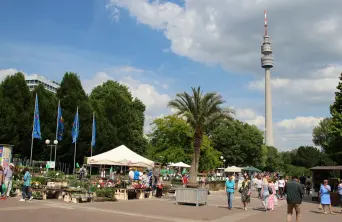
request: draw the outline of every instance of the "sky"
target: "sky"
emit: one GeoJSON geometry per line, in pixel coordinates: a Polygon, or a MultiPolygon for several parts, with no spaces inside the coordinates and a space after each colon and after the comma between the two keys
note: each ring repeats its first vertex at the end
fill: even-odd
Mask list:
{"type": "Polygon", "coordinates": [[[259,129],[264,130],[264,71],[261,67],[260,63],[264,18],[264,10],[267,10],[269,29],[276,64],[271,71],[272,78],[273,122],[275,146],[281,151],[295,149],[302,145],[312,145],[312,130],[322,118],[329,116],[329,105],[333,102],[339,75],[342,71],[341,57],[342,53],[342,15],[339,10],[342,6],[342,1],[334,0],[303,0],[299,1],[279,0],[163,0],[62,0],[56,1],[34,0],[29,1],[15,0],[0,1],[0,81],[18,70],[28,74],[38,74],[55,81],[61,81],[64,73],[70,70],[78,74],[87,93],[91,92],[92,88],[108,80],[115,80],[127,85],[134,96],[139,98],[146,104],[145,120],[145,132],[149,132],[153,119],[172,113],[166,104],[179,92],[190,91],[192,87],[200,86],[204,92],[216,92],[223,96],[225,106],[233,108],[237,119],[256,125],[259,129]]]}

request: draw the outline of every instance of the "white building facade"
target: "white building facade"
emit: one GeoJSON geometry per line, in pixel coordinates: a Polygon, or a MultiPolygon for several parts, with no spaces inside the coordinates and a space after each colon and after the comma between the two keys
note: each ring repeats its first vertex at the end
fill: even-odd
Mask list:
{"type": "Polygon", "coordinates": [[[31,91],[33,91],[37,85],[42,84],[46,90],[47,90],[53,93],[57,93],[57,90],[60,86],[60,84],[54,81],[49,80],[41,76],[35,74],[31,75],[26,75],[25,78],[26,83],[31,91]]]}

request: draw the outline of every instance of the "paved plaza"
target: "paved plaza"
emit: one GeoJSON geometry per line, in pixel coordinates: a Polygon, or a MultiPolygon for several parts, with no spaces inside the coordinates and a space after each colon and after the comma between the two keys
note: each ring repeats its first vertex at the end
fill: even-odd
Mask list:
{"type": "MultiPolygon", "coordinates": [[[[183,205],[176,205],[173,198],[165,199],[135,200],[112,202],[85,203],[79,204],[66,203],[58,200],[49,200],[41,201],[35,200],[31,202],[19,202],[19,198],[12,198],[5,201],[0,201],[0,207],[1,221],[5,221],[18,222],[22,221],[29,222],[38,222],[42,221],[55,222],[65,221],[82,222],[97,222],[118,221],[129,222],[133,221],[146,222],[198,222],[202,221],[207,222],[237,222],[280,221],[286,221],[286,201],[279,201],[278,207],[272,212],[267,212],[262,211],[260,199],[252,198],[248,211],[242,211],[240,199],[237,193],[234,202],[234,207],[231,211],[227,209],[226,198],[224,192],[214,192],[209,196],[208,205],[198,207],[183,205]]],[[[340,208],[334,207],[335,215],[325,215],[317,209],[317,203],[312,203],[309,199],[302,204],[302,222],[319,222],[324,221],[335,222],[342,220],[342,214],[340,214],[340,208]]]]}

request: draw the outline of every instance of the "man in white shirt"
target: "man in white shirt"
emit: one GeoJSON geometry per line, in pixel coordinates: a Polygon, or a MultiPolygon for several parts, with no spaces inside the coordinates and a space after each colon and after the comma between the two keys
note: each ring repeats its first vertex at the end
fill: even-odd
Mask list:
{"type": "Polygon", "coordinates": [[[259,178],[257,180],[256,187],[257,185],[258,194],[258,198],[261,198],[262,182],[260,175],[259,178]]]}
{"type": "Polygon", "coordinates": [[[278,185],[279,189],[280,199],[283,199],[284,193],[285,181],[281,176],[279,182],[278,180],[278,185]]]}
{"type": "Polygon", "coordinates": [[[132,182],[134,178],[134,172],[132,168],[130,168],[129,171],[129,178],[132,182]]]}

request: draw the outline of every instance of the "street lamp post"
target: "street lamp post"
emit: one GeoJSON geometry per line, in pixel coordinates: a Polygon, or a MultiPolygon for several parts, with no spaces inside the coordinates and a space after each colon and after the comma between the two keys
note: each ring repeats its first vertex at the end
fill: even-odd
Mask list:
{"type": "Polygon", "coordinates": [[[56,140],[53,141],[53,144],[50,145],[50,141],[51,142],[48,138],[45,142],[45,143],[49,148],[50,146],[50,163],[52,160],[52,150],[54,146],[55,150],[55,165],[54,170],[56,166],[56,152],[58,141],[56,140]]]}
{"type": "Polygon", "coordinates": [[[223,168],[225,168],[225,164],[226,160],[224,158],[223,160],[223,168]]]}

